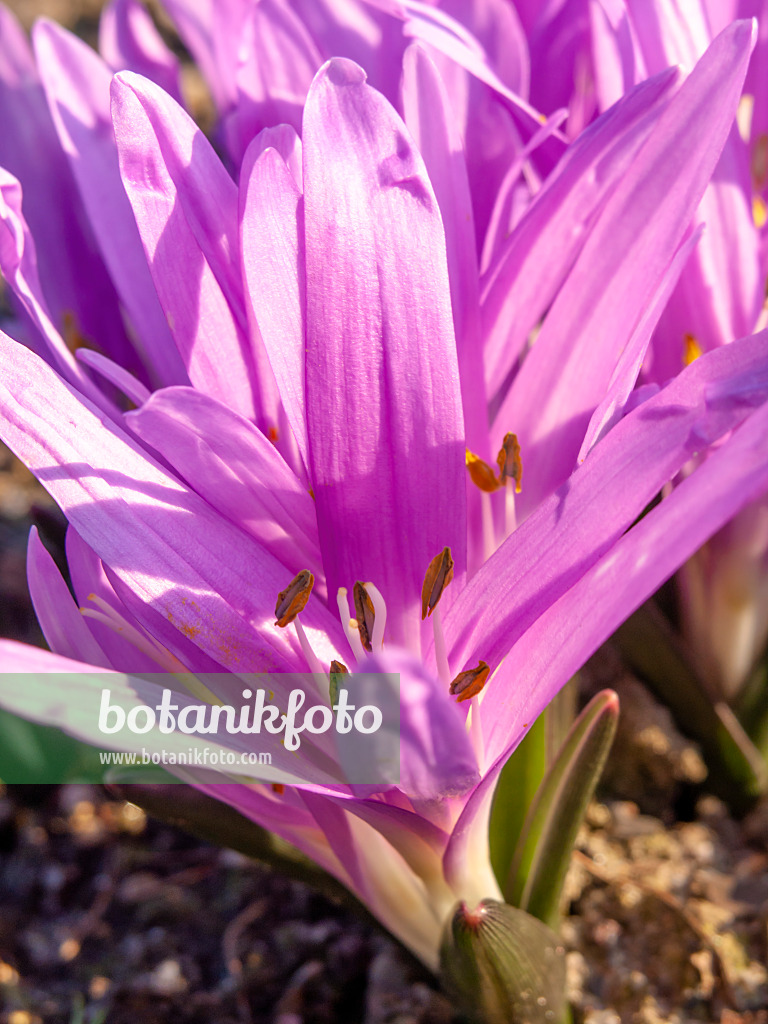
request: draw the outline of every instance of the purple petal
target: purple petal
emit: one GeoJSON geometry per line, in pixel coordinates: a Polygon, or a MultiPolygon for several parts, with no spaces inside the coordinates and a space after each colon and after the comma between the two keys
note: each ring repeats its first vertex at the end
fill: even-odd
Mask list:
{"type": "Polygon", "coordinates": [[[48,644],[53,651],[64,657],[102,667],[111,668],[111,663],[99,646],[73,599],[66,584],[53,559],[40,540],[37,529],[33,527],[30,532],[27,554],[27,577],[30,594],[40,626],[48,644]]]}
{"type": "MultiPolygon", "coordinates": [[[[142,360],[156,382],[166,384],[187,383],[188,379],[156,295],[132,213],[121,183],[109,107],[110,71],[90,47],[52,22],[38,21],[34,31],[34,45],[51,113],[101,252],[136,333],[142,360]]],[[[123,365],[132,365],[111,353],[123,365]]]]}
{"type": "MultiPolygon", "coordinates": [[[[84,540],[136,596],[215,661],[235,671],[302,670],[306,664],[289,632],[273,626],[275,597],[290,581],[290,573],[270,553],[211,509],[209,505],[148,458],[123,432],[103,419],[30,351],[0,335],[2,437],[50,491],[84,540]]],[[[319,638],[341,635],[338,623],[316,600],[304,611],[303,622],[319,638]]],[[[318,657],[334,657],[326,642],[318,657]]]]}
{"type": "Polygon", "coordinates": [[[650,137],[607,202],[498,413],[495,426],[499,435],[514,429],[529,467],[521,504],[526,513],[566,478],[578,455],[590,417],[604,394],[621,352],[659,284],[706,188],[730,129],[753,44],[753,25],[739,21],[717,38],[666,109],[650,137]]]}
{"type": "Polygon", "coordinates": [[[65,330],[68,325],[109,352],[131,359],[129,345],[119,312],[116,293],[100,257],[67,161],[59,143],[27,38],[10,11],[0,4],[0,165],[20,180],[24,195],[24,216],[36,241],[42,292],[58,330],[65,330]]]}
{"type": "Polygon", "coordinates": [[[112,408],[78,363],[53,324],[43,295],[38,274],[36,249],[22,212],[21,188],[18,181],[0,167],[0,271],[40,334],[52,363],[86,395],[105,409],[112,408]]]}
{"type": "Polygon", "coordinates": [[[497,392],[517,360],[531,332],[551,304],[586,241],[588,234],[607,198],[626,173],[668,102],[679,77],[674,69],[633,89],[622,101],[596,121],[573,144],[507,242],[484,281],[482,298],[485,345],[486,379],[490,396],[497,392]]]}
{"type": "Polygon", "coordinates": [[[237,73],[238,101],[224,128],[227,148],[235,163],[239,165],[250,142],[264,127],[284,123],[299,129],[305,97],[312,80],[323,60],[305,26],[288,5],[277,0],[262,0],[251,7],[240,33],[241,58],[237,73]]]}
{"type": "Polygon", "coordinates": [[[259,410],[258,383],[255,376],[243,306],[242,282],[237,261],[237,189],[205,137],[188,115],[155,85],[128,72],[116,76],[112,84],[113,116],[122,179],[135,216],[157,292],[193,384],[253,419],[259,410]]]}
{"type": "Polygon", "coordinates": [[[312,85],[305,110],[304,136],[307,275],[307,417],[311,470],[330,595],[359,579],[374,581],[388,603],[393,642],[418,645],[418,601],[428,562],[446,545],[452,548],[459,578],[466,562],[464,435],[443,232],[437,204],[422,163],[397,115],[385,100],[366,85],[363,70],[341,58],[327,63],[312,85]]]}
{"type": "Polygon", "coordinates": [[[240,201],[242,266],[249,312],[256,325],[266,351],[286,415],[305,467],[309,464],[305,410],[305,337],[306,297],[302,198],[293,178],[278,151],[269,147],[261,153],[261,141],[257,138],[247,152],[242,168],[240,201]]]}
{"type": "Polygon", "coordinates": [[[146,8],[136,0],[111,0],[101,12],[99,24],[99,49],[103,58],[114,71],[127,69],[138,73],[155,82],[178,102],[183,103],[180,88],[180,63],[163,40],[146,8]]]}
{"type": "Polygon", "coordinates": [[[704,463],[626,535],[551,607],[540,615],[509,653],[516,667],[514,684],[524,696],[518,709],[508,709],[489,692],[487,714],[490,748],[502,755],[520,738],[522,721],[532,721],[553,695],[598,646],[692,554],[743,507],[768,490],[768,406],[764,406],[752,414],[725,444],[708,456],[704,463]]]}
{"type": "MultiPolygon", "coordinates": [[[[444,623],[454,672],[483,659],[493,667],[499,664],[519,637],[593,565],[604,556],[663,486],[692,456],[738,425],[768,394],[768,335],[764,332],[700,357],[665,388],[626,416],[597,444],[581,467],[517,529],[478,572],[457,599],[444,623]]],[[[496,703],[492,679],[483,706],[496,703]]],[[[515,691],[521,701],[525,692],[515,684],[515,691]]]]}
{"type": "Polygon", "coordinates": [[[163,456],[171,467],[217,510],[264,545],[295,575],[306,568],[318,576],[322,571],[313,501],[270,442],[250,422],[208,396],[192,389],[175,388],[158,391],[140,410],[126,414],[126,423],[137,436],[163,456]]]}

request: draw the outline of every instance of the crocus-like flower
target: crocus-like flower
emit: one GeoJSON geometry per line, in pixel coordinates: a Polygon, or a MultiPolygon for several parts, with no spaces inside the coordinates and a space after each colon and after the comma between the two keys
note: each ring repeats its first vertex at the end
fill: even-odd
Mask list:
{"type": "MultiPolygon", "coordinates": [[[[439,77],[418,47],[406,54],[406,123],[349,59],[333,59],[314,77],[303,112],[301,142],[291,129],[268,130],[249,145],[237,186],[192,121],[163,90],[137,75],[121,74],[112,83],[112,113],[120,175],[160,306],[190,382],[153,392],[108,359],[97,366],[138,408],[125,414],[61,345],[36,280],[30,238],[17,203],[7,202],[6,229],[15,242],[2,268],[39,329],[56,370],[28,348],[0,335],[0,434],[61,505],[69,521],[68,560],[78,606],[37,537],[31,536],[29,577],[35,607],[53,654],[3,641],[1,704],[103,745],[96,721],[102,669],[112,670],[116,700],[149,692],[130,672],[220,673],[236,687],[244,672],[339,672],[334,663],[401,674],[401,783],[373,796],[320,784],[283,790],[187,772],[186,778],[294,844],[343,882],[428,965],[435,967],[440,933],[454,903],[500,897],[488,856],[487,823],[497,774],[533,719],[604,638],[722,523],[768,488],[768,341],[763,333],[704,355],[644,402],[627,404],[644,348],[680,263],[687,228],[728,134],[752,43],[752,26],[740,22],[724,31],[684,83],[672,72],[640,85],[575,143],[509,239],[500,238],[481,323],[478,271],[465,252],[469,194],[439,77]],[[669,478],[715,442],[720,444],[668,497],[638,520],[669,478]],[[78,688],[65,695],[45,683],[47,671],[79,673],[78,688]],[[525,335],[550,304],[537,341],[522,360],[525,335]],[[502,339],[513,300],[525,325],[502,339]],[[483,341],[496,362],[487,382],[479,353],[483,341]],[[549,247],[565,231],[563,252],[549,247]]],[[[37,41],[63,73],[55,102],[86,177],[104,139],[90,135],[60,36],[44,27],[37,41]]],[[[6,175],[3,194],[14,198],[14,181],[6,175]]]]}

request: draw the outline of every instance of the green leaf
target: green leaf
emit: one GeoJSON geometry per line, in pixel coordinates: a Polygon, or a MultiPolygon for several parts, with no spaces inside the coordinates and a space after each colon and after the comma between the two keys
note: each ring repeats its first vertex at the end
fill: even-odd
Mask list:
{"type": "Polygon", "coordinates": [[[626,663],[643,679],[654,693],[670,710],[680,731],[698,742],[709,770],[708,786],[738,813],[744,813],[768,788],[768,773],[765,762],[731,709],[709,689],[694,667],[685,645],[653,602],[645,602],[613,636],[626,663]]]}
{"type": "Polygon", "coordinates": [[[470,1019],[478,1024],[563,1024],[567,1013],[565,997],[565,957],[563,948],[554,932],[535,918],[516,908],[491,900],[483,900],[475,910],[469,911],[465,904],[460,904],[446,925],[442,936],[440,961],[442,982],[448,993],[453,996],[470,1019]]]}
{"type": "Polygon", "coordinates": [[[576,701],[578,690],[578,681],[575,676],[554,698],[532,725],[503,768],[496,786],[489,827],[489,838],[491,862],[497,879],[502,887],[508,876],[514,853],[528,813],[547,771],[551,766],[576,716],[576,701]]]}
{"type": "Polygon", "coordinates": [[[619,710],[618,697],[613,691],[605,690],[594,697],[576,720],[542,784],[530,809],[516,849],[504,894],[506,900],[552,926],[558,923],[561,890],[570,861],[570,854],[580,825],[601,773],[615,733],[619,710]]]}
{"type": "Polygon", "coordinates": [[[0,710],[0,780],[7,784],[61,784],[75,782],[101,782],[104,774],[97,750],[66,735],[58,729],[33,723],[4,710],[0,710]]]}

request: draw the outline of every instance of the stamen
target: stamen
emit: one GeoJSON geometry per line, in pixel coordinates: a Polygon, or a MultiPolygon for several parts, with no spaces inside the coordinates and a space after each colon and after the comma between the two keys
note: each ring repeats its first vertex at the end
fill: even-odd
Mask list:
{"type": "Polygon", "coordinates": [[[433,613],[444,591],[454,578],[454,561],[452,557],[450,547],[446,547],[431,560],[427,569],[422,589],[422,620],[433,613]]]}
{"type": "Polygon", "coordinates": [[[458,674],[449,686],[449,694],[457,697],[457,703],[470,699],[480,693],[486,683],[491,670],[486,662],[480,661],[476,668],[464,671],[458,674]]]}
{"type": "Polygon", "coordinates": [[[357,631],[357,622],[354,618],[350,620],[347,596],[348,592],[346,587],[340,587],[337,593],[337,603],[341,624],[354,655],[356,659],[359,663],[365,660],[366,655],[357,631]]]}
{"type": "Polygon", "coordinates": [[[492,501],[489,493],[483,491],[481,494],[481,507],[483,544],[484,560],[488,560],[497,548],[492,501]]]}
{"type": "Polygon", "coordinates": [[[499,466],[500,483],[503,487],[509,478],[515,481],[515,493],[521,493],[522,466],[521,451],[516,434],[508,432],[505,436],[497,458],[497,462],[499,466]]]}
{"type": "Polygon", "coordinates": [[[465,450],[465,464],[473,483],[482,491],[486,493],[492,493],[497,490],[499,486],[499,482],[492,467],[487,463],[468,449],[465,450]]]}
{"type": "Polygon", "coordinates": [[[330,703],[332,708],[338,701],[338,696],[342,681],[342,677],[349,674],[348,668],[342,663],[336,660],[332,660],[330,667],[330,685],[329,689],[330,703]]]}
{"type": "Polygon", "coordinates": [[[383,640],[387,616],[386,604],[383,597],[377,587],[369,581],[365,585],[366,590],[373,605],[374,611],[374,618],[372,638],[372,646],[373,650],[380,650],[383,646],[383,640]]]}
{"type": "Polygon", "coordinates": [[[694,361],[700,357],[702,353],[702,349],[693,335],[686,333],[684,336],[684,346],[683,363],[686,367],[691,365],[694,361]]]}
{"type": "Polygon", "coordinates": [[[283,628],[292,622],[307,604],[310,595],[314,584],[314,578],[311,572],[304,570],[298,574],[284,590],[279,593],[275,608],[276,624],[283,628]]]}
{"type": "Polygon", "coordinates": [[[316,675],[325,676],[321,663],[314,652],[300,620],[297,618],[293,621],[293,625],[310,672],[316,675]]]}
{"type": "Polygon", "coordinates": [[[505,531],[505,538],[515,531],[517,526],[516,513],[515,489],[507,487],[505,491],[505,507],[504,511],[505,531]]]}
{"type": "Polygon", "coordinates": [[[762,229],[768,220],[768,207],[764,199],[760,195],[754,194],[752,200],[752,204],[753,222],[758,229],[762,229]]]}
{"type": "Polygon", "coordinates": [[[436,663],[439,677],[445,683],[450,685],[451,677],[444,634],[442,626],[440,609],[436,607],[432,616],[436,663]]]}
{"type": "Polygon", "coordinates": [[[357,627],[363,648],[368,652],[372,652],[372,638],[375,620],[375,607],[363,583],[356,581],[353,590],[353,596],[355,608],[357,627]]]}

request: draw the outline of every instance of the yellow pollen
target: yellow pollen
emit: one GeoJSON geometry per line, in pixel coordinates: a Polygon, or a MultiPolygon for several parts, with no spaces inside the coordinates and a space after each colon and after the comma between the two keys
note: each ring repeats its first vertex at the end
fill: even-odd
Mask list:
{"type": "Polygon", "coordinates": [[[507,432],[497,458],[500,472],[500,481],[503,486],[509,478],[515,480],[515,493],[521,493],[522,463],[520,446],[516,434],[507,432]]]}
{"type": "Polygon", "coordinates": [[[684,336],[684,347],[683,362],[684,366],[688,366],[701,356],[702,352],[701,347],[696,340],[693,335],[686,333],[684,336]]]}
{"type": "Polygon", "coordinates": [[[363,583],[356,581],[353,588],[353,594],[356,616],[356,624],[363,648],[368,652],[372,652],[372,645],[371,641],[375,617],[375,611],[373,603],[363,583]]]}
{"type": "Polygon", "coordinates": [[[449,547],[445,547],[442,551],[431,560],[427,569],[422,589],[422,621],[433,612],[446,588],[454,578],[454,561],[449,547]]]}
{"type": "Polygon", "coordinates": [[[457,703],[470,699],[480,693],[486,684],[490,671],[488,664],[481,660],[476,668],[460,672],[450,685],[449,694],[457,697],[457,703]]]}
{"type": "Polygon", "coordinates": [[[764,199],[760,195],[754,194],[752,201],[752,210],[755,226],[759,229],[763,228],[768,218],[768,207],[764,199]]]}
{"type": "Polygon", "coordinates": [[[473,483],[482,491],[488,493],[492,493],[498,489],[500,485],[495,473],[491,466],[468,449],[466,449],[465,458],[465,464],[473,483]]]}
{"type": "Polygon", "coordinates": [[[314,578],[311,572],[304,570],[298,574],[284,590],[279,593],[275,609],[276,625],[284,627],[293,622],[306,605],[314,585],[314,578]]]}

